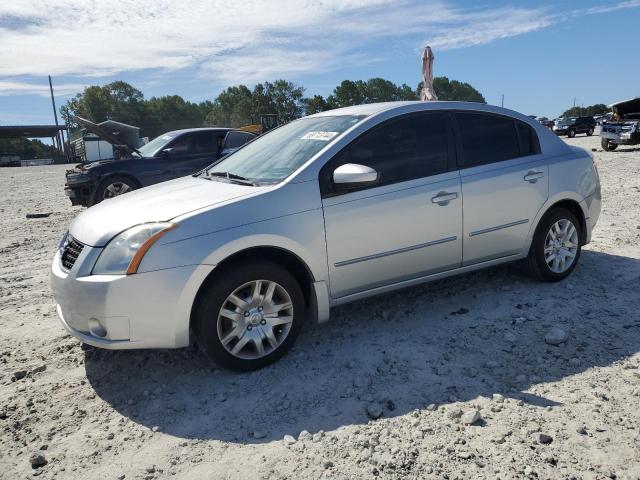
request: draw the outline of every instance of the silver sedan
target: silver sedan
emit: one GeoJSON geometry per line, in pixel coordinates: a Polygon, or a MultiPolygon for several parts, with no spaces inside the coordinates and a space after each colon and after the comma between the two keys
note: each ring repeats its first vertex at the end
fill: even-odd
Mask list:
{"type": "Polygon", "coordinates": [[[396,102],[358,106],[320,113],[287,124],[255,140],[202,172],[115,197],[86,210],[73,221],[53,260],[51,280],[60,320],[70,333],[90,345],[111,349],[184,347],[194,340],[221,366],[239,370],[257,369],[275,361],[290,349],[305,323],[329,320],[331,307],[385,292],[506,262],[526,259],[533,274],[542,281],[561,281],[577,267],[582,246],[588,242],[600,212],[600,187],[597,171],[589,152],[569,146],[537,122],[516,112],[482,104],[450,102],[396,102]]]}

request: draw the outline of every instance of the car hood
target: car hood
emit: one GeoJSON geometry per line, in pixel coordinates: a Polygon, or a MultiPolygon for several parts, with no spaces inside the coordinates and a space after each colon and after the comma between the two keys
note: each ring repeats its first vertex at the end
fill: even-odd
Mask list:
{"type": "Polygon", "coordinates": [[[101,124],[97,124],[81,117],[75,115],[74,119],[81,127],[114,145],[118,145],[127,147],[131,151],[140,153],[139,152],[135,145],[133,145],[122,138],[119,139],[118,132],[112,132],[104,126],[105,122],[101,124]]]}
{"type": "Polygon", "coordinates": [[[609,106],[615,112],[622,116],[632,113],[640,112],[640,97],[632,99],[623,101],[615,103],[609,106]]]}
{"type": "Polygon", "coordinates": [[[107,159],[97,160],[89,162],[77,164],[74,168],[75,170],[84,172],[91,171],[93,168],[109,164],[126,161],[139,160],[147,157],[126,156],[118,159],[113,158],[107,159]]]}
{"type": "Polygon", "coordinates": [[[270,187],[253,187],[189,176],[162,183],[106,200],[82,212],[72,223],[69,229],[70,235],[86,245],[101,247],[117,234],[133,226],[150,222],[169,221],[181,215],[200,209],[224,204],[261,193],[270,187]]]}

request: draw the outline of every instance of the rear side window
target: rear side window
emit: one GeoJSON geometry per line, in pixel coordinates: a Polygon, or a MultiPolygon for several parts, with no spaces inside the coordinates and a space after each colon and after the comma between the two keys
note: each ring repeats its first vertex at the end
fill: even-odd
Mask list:
{"type": "Polygon", "coordinates": [[[520,146],[513,118],[477,113],[460,112],[455,114],[460,133],[463,152],[462,167],[466,168],[515,158],[520,155],[520,146]]]}
{"type": "Polygon", "coordinates": [[[214,132],[210,131],[205,131],[201,132],[198,132],[192,135],[191,147],[189,153],[194,154],[211,154],[216,152],[217,148],[217,137],[214,132]]]}
{"type": "Polygon", "coordinates": [[[240,147],[249,141],[254,138],[253,136],[243,132],[231,131],[227,135],[224,147],[225,149],[230,148],[238,148],[240,147]]]}
{"type": "Polygon", "coordinates": [[[185,154],[189,155],[194,154],[210,154],[215,153],[217,146],[216,137],[213,132],[207,131],[197,132],[184,134],[176,139],[170,146],[171,150],[173,154],[185,154]]]}
{"type": "Polygon", "coordinates": [[[330,183],[330,177],[334,169],[343,164],[352,163],[368,166],[379,172],[380,178],[378,185],[385,185],[429,176],[447,171],[448,167],[448,148],[449,142],[447,120],[443,113],[425,113],[423,114],[414,114],[386,122],[365,133],[342,150],[330,163],[326,171],[330,183]]]}

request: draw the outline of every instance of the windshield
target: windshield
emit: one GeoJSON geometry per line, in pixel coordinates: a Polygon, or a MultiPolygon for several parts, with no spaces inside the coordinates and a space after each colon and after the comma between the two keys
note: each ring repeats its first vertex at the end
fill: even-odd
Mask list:
{"type": "Polygon", "coordinates": [[[157,137],[153,140],[143,146],[138,148],[138,150],[143,157],[153,157],[160,151],[170,142],[175,138],[176,138],[177,134],[170,132],[164,134],[157,137]]]}
{"type": "Polygon", "coordinates": [[[227,173],[259,183],[277,183],[285,179],[339,135],[360,121],[364,116],[322,116],[324,117],[306,118],[295,121],[274,130],[258,138],[224,159],[207,170],[208,174],[221,173],[227,173]]]}
{"type": "Polygon", "coordinates": [[[558,124],[561,125],[569,125],[575,122],[576,118],[570,117],[572,118],[565,118],[559,119],[558,124]]]}

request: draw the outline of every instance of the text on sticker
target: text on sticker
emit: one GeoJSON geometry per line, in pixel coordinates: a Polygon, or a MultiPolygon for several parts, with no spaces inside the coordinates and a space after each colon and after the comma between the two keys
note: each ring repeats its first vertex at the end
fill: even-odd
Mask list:
{"type": "Polygon", "coordinates": [[[306,140],[312,140],[329,141],[338,134],[338,132],[324,131],[311,131],[304,135],[301,139],[306,140]]]}

